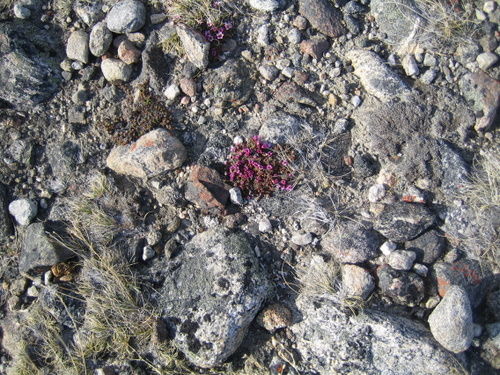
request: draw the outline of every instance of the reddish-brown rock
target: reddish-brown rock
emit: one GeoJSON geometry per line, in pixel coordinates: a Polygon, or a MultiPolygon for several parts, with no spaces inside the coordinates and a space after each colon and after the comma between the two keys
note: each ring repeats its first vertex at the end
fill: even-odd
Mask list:
{"type": "Polygon", "coordinates": [[[191,78],[183,78],[179,80],[179,85],[182,92],[190,97],[192,97],[196,96],[197,87],[196,86],[196,82],[191,78]]]}
{"type": "Polygon", "coordinates": [[[316,59],[320,59],[323,55],[324,52],[328,49],[330,45],[328,41],[324,38],[318,37],[314,37],[314,38],[307,40],[302,41],[300,44],[300,51],[304,54],[308,55],[316,59]]]}
{"type": "Polygon", "coordinates": [[[133,43],[126,39],[119,44],[118,49],[118,57],[124,62],[129,65],[135,63],[139,61],[141,56],[141,52],[135,47],[133,43]]]}
{"type": "Polygon", "coordinates": [[[196,204],[200,209],[215,213],[221,213],[224,209],[229,197],[228,189],[218,172],[212,169],[197,165],[192,168],[186,189],[185,195],[186,199],[196,204]]]}

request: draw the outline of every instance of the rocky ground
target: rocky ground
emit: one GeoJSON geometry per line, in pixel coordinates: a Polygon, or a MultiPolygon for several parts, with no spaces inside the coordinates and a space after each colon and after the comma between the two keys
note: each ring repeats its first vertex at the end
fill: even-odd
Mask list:
{"type": "Polygon", "coordinates": [[[500,2],[488,0],[225,0],[0,0],[0,253],[1,374],[495,374],[500,368],[500,290],[498,240],[500,211],[498,138],[500,2]]]}

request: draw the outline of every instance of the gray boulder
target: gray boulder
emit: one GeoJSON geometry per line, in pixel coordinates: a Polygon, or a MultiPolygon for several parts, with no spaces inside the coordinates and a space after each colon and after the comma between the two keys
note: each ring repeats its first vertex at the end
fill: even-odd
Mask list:
{"type": "Polygon", "coordinates": [[[89,42],[89,47],[90,51],[93,55],[98,57],[103,55],[106,53],[112,42],[113,38],[111,31],[107,28],[106,23],[103,21],[94,25],[90,33],[89,42]]]}
{"type": "Polygon", "coordinates": [[[351,315],[339,306],[334,296],[322,296],[310,297],[302,295],[296,300],[297,307],[303,319],[289,328],[295,335],[295,346],[303,363],[312,373],[347,375],[357,374],[374,375],[428,375],[449,374],[456,366],[456,360],[453,355],[440,347],[432,338],[425,327],[407,318],[366,309],[359,315],[351,315]]]}
{"type": "Polygon", "coordinates": [[[383,102],[390,102],[396,99],[401,100],[407,99],[411,92],[411,90],[397,74],[391,70],[383,60],[376,53],[366,50],[357,49],[347,52],[346,57],[351,61],[354,68],[354,72],[360,79],[363,86],[368,93],[383,102]]]}
{"type": "Polygon", "coordinates": [[[428,208],[421,204],[416,204],[399,202],[385,206],[381,214],[378,216],[373,228],[381,233],[390,240],[397,242],[403,242],[413,239],[430,227],[434,223],[435,217],[433,213],[428,208]]]}
{"type": "Polygon", "coordinates": [[[146,19],[146,8],[142,2],[135,0],[122,0],[113,6],[106,18],[107,27],[111,31],[119,34],[133,32],[137,31],[144,26],[146,19]]]}
{"type": "Polygon", "coordinates": [[[71,33],[68,40],[66,50],[67,57],[72,60],[80,61],[85,64],[88,63],[89,53],[89,44],[88,46],[89,39],[89,35],[85,32],[81,30],[78,30],[71,33]]]}
{"type": "Polygon", "coordinates": [[[321,243],[324,250],[332,254],[338,262],[345,263],[361,263],[373,258],[377,255],[378,249],[380,244],[380,240],[376,232],[359,223],[353,221],[349,221],[338,225],[336,229],[331,231],[322,239],[321,243]]]}
{"type": "Polygon", "coordinates": [[[442,254],[446,246],[446,242],[443,235],[434,230],[431,230],[411,241],[406,242],[405,247],[409,250],[414,251],[417,255],[416,261],[426,264],[431,264],[435,262],[442,254]]]}
{"type": "Polygon", "coordinates": [[[19,271],[26,273],[32,272],[36,273],[45,271],[53,265],[64,261],[76,255],[73,252],[57,244],[47,236],[46,231],[49,232],[53,229],[48,224],[40,223],[33,223],[27,227],[24,238],[19,259],[19,271]]]}
{"type": "Polygon", "coordinates": [[[30,110],[36,105],[48,99],[58,90],[61,79],[58,63],[62,51],[64,51],[59,36],[50,31],[40,29],[32,23],[21,21],[13,22],[0,22],[0,80],[0,98],[21,110],[30,110]]]}
{"type": "Polygon", "coordinates": [[[474,335],[472,313],[470,302],[464,289],[458,286],[451,286],[445,296],[432,312],[428,320],[431,332],[436,340],[448,350],[457,353],[467,350],[470,346],[474,335]]]}
{"type": "Polygon", "coordinates": [[[186,246],[168,275],[160,292],[159,304],[162,309],[162,316],[175,333],[174,343],[194,365],[207,368],[219,365],[229,357],[238,347],[242,341],[249,325],[256,315],[268,293],[269,284],[246,237],[240,233],[231,233],[218,228],[214,228],[195,236],[186,246]]]}

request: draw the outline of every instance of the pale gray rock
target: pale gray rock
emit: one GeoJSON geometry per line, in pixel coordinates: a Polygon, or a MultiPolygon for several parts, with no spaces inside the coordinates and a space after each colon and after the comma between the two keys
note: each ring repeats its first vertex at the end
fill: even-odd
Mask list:
{"type": "Polygon", "coordinates": [[[294,342],[302,364],[313,373],[324,375],[330,374],[347,375],[359,374],[370,375],[448,375],[456,366],[456,360],[453,355],[440,347],[432,338],[424,326],[407,318],[366,309],[360,315],[352,315],[342,308],[334,296],[312,296],[300,295],[295,304],[302,317],[301,321],[289,327],[295,336],[294,342]]]}
{"type": "Polygon", "coordinates": [[[209,62],[208,57],[210,48],[210,44],[201,34],[196,31],[185,26],[179,25],[176,29],[184,50],[189,61],[199,69],[203,69],[207,67],[209,62]]]}
{"type": "Polygon", "coordinates": [[[279,8],[280,8],[280,1],[278,0],[249,0],[249,5],[254,9],[266,12],[271,12],[279,8]]]}
{"type": "Polygon", "coordinates": [[[181,92],[181,91],[178,84],[172,83],[165,89],[164,93],[165,97],[169,100],[175,100],[181,92]]]}
{"type": "Polygon", "coordinates": [[[267,24],[263,24],[257,29],[256,34],[257,43],[262,46],[266,46],[270,44],[269,35],[269,27],[267,24]]]}
{"type": "Polygon", "coordinates": [[[373,203],[380,201],[385,195],[386,193],[386,188],[384,184],[375,184],[370,187],[368,191],[368,200],[373,203]]]}
{"type": "Polygon", "coordinates": [[[451,286],[446,294],[430,315],[428,320],[431,332],[436,340],[445,348],[455,353],[459,353],[465,351],[470,347],[474,335],[472,313],[469,299],[464,289],[458,286],[451,286]]]}
{"type": "Polygon", "coordinates": [[[90,33],[89,42],[89,48],[91,53],[95,56],[99,57],[105,54],[109,48],[113,40],[113,36],[111,32],[107,27],[105,22],[103,21],[94,25],[90,33]]]}
{"type": "Polygon", "coordinates": [[[360,79],[361,83],[367,92],[383,102],[390,102],[396,99],[404,100],[411,92],[410,88],[403,82],[399,76],[390,69],[378,55],[371,51],[355,49],[348,52],[346,56],[352,63],[355,69],[354,72],[360,79]]]}
{"type": "Polygon", "coordinates": [[[412,267],[416,258],[416,254],[412,251],[402,250],[398,250],[391,252],[387,259],[389,265],[393,268],[397,270],[410,270],[412,267]]]}
{"type": "Polygon", "coordinates": [[[303,246],[307,245],[311,243],[313,239],[312,234],[309,232],[298,232],[293,234],[291,240],[294,244],[299,246],[303,246]]]}
{"type": "Polygon", "coordinates": [[[238,347],[242,341],[250,324],[257,314],[269,292],[270,286],[246,237],[241,233],[227,232],[218,228],[214,228],[195,236],[186,246],[175,260],[159,293],[159,304],[162,309],[162,317],[175,334],[173,342],[186,356],[195,365],[206,368],[217,366],[226,360],[238,347]]]}
{"type": "Polygon", "coordinates": [[[486,52],[479,54],[476,59],[477,62],[479,66],[482,70],[487,70],[497,63],[499,59],[499,58],[495,53],[491,52],[486,52]]]}
{"type": "Polygon", "coordinates": [[[375,283],[373,278],[367,270],[361,267],[354,265],[344,264],[341,271],[342,285],[343,291],[349,296],[360,297],[365,300],[375,288],[375,283]]]}
{"type": "Polygon", "coordinates": [[[402,61],[403,67],[407,76],[417,76],[419,73],[419,69],[416,61],[414,56],[411,54],[409,54],[404,57],[402,61]]]}
{"type": "Polygon", "coordinates": [[[186,149],[180,141],[174,137],[165,129],[156,129],[142,136],[135,142],[129,145],[114,147],[107,158],[106,163],[108,167],[118,173],[143,178],[151,177],[180,167],[186,159],[187,155],[186,149]]]}
{"type": "Polygon", "coordinates": [[[108,58],[103,60],[101,64],[101,70],[105,79],[110,82],[114,83],[121,82],[125,82],[129,81],[132,75],[133,70],[131,66],[118,59],[108,58]]]}
{"type": "Polygon", "coordinates": [[[272,231],[272,225],[270,220],[266,217],[264,218],[263,218],[259,221],[258,226],[259,231],[265,233],[272,231]]]}
{"type": "Polygon", "coordinates": [[[15,3],[13,8],[14,14],[16,18],[22,19],[26,19],[30,18],[31,14],[31,13],[30,9],[26,7],[19,3],[15,3]]]}
{"type": "Polygon", "coordinates": [[[73,9],[77,16],[87,25],[91,27],[103,18],[105,15],[102,10],[102,0],[95,0],[91,1],[85,0],[74,0],[73,3],[73,9]]]}
{"type": "Polygon", "coordinates": [[[66,54],[69,59],[79,61],[85,64],[88,63],[89,55],[89,35],[85,32],[81,30],[78,30],[71,33],[67,43],[66,54]]]}
{"type": "Polygon", "coordinates": [[[294,136],[300,131],[302,127],[306,126],[305,122],[297,117],[284,113],[280,113],[271,116],[263,121],[263,124],[259,131],[259,135],[263,140],[277,144],[286,143],[290,137],[294,136]]]}
{"type": "Polygon", "coordinates": [[[419,78],[421,82],[427,85],[430,85],[436,78],[438,74],[438,70],[436,69],[431,68],[427,70],[426,69],[425,73],[420,76],[420,78],[419,78]]]}
{"type": "Polygon", "coordinates": [[[275,66],[271,65],[263,65],[258,68],[259,72],[266,80],[271,81],[275,80],[278,76],[279,75],[279,71],[275,66]]]}
{"type": "Polygon", "coordinates": [[[113,6],[106,18],[107,27],[112,32],[120,34],[138,31],[140,29],[144,26],[146,18],[146,10],[144,5],[142,2],[135,0],[122,0],[113,6]]]}
{"type": "Polygon", "coordinates": [[[230,199],[233,204],[242,205],[244,204],[244,198],[243,200],[241,189],[238,188],[238,187],[234,187],[230,189],[229,190],[230,199]]]}
{"type": "Polygon", "coordinates": [[[29,225],[33,218],[35,218],[38,212],[38,207],[36,202],[32,200],[28,199],[17,199],[9,204],[9,213],[15,218],[16,222],[20,225],[29,225]]]}

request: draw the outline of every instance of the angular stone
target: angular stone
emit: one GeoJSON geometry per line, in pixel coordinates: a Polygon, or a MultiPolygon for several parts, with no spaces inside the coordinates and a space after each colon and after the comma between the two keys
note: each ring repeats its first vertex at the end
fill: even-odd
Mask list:
{"type": "Polygon", "coordinates": [[[66,54],[69,59],[79,61],[85,64],[88,63],[89,53],[89,35],[85,32],[81,30],[78,30],[71,33],[67,43],[66,54]]]}
{"type": "Polygon", "coordinates": [[[417,254],[416,261],[426,264],[432,264],[442,255],[444,250],[446,246],[446,242],[443,235],[434,230],[431,230],[411,241],[405,242],[405,248],[414,252],[417,254]]]}
{"type": "Polygon", "coordinates": [[[89,42],[89,48],[91,53],[95,56],[99,57],[105,54],[109,48],[113,40],[113,36],[111,32],[107,27],[105,22],[102,21],[94,25],[90,33],[89,42]]]}
{"type": "Polygon", "coordinates": [[[189,61],[199,69],[203,69],[207,67],[209,62],[208,58],[209,56],[210,44],[201,34],[194,30],[182,25],[178,25],[176,30],[181,42],[187,57],[189,61]]]}
{"type": "Polygon", "coordinates": [[[416,253],[412,251],[400,250],[395,251],[391,252],[387,259],[388,264],[393,268],[397,270],[410,270],[412,267],[416,258],[416,253]]]}
{"type": "Polygon", "coordinates": [[[391,241],[400,242],[408,241],[416,237],[431,226],[434,222],[435,216],[428,208],[421,204],[416,204],[399,202],[385,206],[381,214],[378,216],[374,225],[374,229],[378,231],[391,241]]]}
{"type": "Polygon", "coordinates": [[[456,360],[453,355],[439,346],[431,336],[427,328],[413,320],[385,312],[364,309],[362,314],[354,315],[337,303],[335,297],[299,295],[295,305],[302,319],[289,328],[294,335],[294,346],[299,356],[304,373],[351,375],[357,374],[430,375],[449,375],[456,367],[456,360]]]}
{"type": "Polygon", "coordinates": [[[345,34],[347,31],[342,24],[342,13],[338,10],[334,8],[333,3],[326,0],[299,0],[299,13],[306,18],[315,29],[328,36],[335,38],[339,37],[345,34]]]}
{"type": "Polygon", "coordinates": [[[36,202],[32,200],[28,199],[18,199],[13,201],[9,205],[9,210],[10,214],[14,217],[19,225],[29,225],[32,219],[36,217],[38,211],[38,207],[36,202]]]}
{"type": "Polygon", "coordinates": [[[431,314],[428,319],[431,332],[436,340],[445,348],[455,353],[459,353],[465,351],[470,347],[474,335],[471,305],[464,289],[458,286],[451,286],[446,295],[436,307],[431,314]]]}
{"type": "Polygon", "coordinates": [[[308,55],[316,59],[320,59],[325,51],[327,51],[330,46],[329,42],[326,38],[318,37],[314,37],[310,39],[302,41],[300,44],[300,51],[304,54],[308,55]]]}
{"type": "Polygon", "coordinates": [[[49,224],[39,223],[33,223],[27,227],[24,237],[19,260],[19,271],[23,273],[41,273],[47,271],[52,265],[63,262],[75,256],[73,252],[68,249],[61,246],[56,243],[49,238],[46,232],[50,232],[54,229],[49,224]]]}
{"type": "Polygon", "coordinates": [[[257,10],[271,12],[279,8],[280,6],[280,1],[278,0],[249,0],[249,5],[253,8],[257,10]]]}
{"type": "Polygon", "coordinates": [[[197,88],[195,80],[191,78],[181,78],[179,81],[179,85],[182,92],[187,95],[191,97],[197,96],[196,95],[197,88]]]}
{"type": "Polygon", "coordinates": [[[375,283],[373,278],[367,270],[361,267],[355,265],[345,264],[342,267],[342,271],[341,275],[342,279],[342,287],[345,293],[349,296],[360,297],[363,299],[369,298],[368,297],[375,287],[375,283]]]}
{"type": "Polygon", "coordinates": [[[378,285],[382,293],[394,300],[394,302],[406,305],[415,305],[421,302],[425,296],[424,283],[423,279],[414,273],[410,272],[396,270],[387,265],[383,265],[377,268],[378,285]]]}
{"type": "Polygon", "coordinates": [[[174,262],[159,293],[159,304],[162,309],[162,317],[175,335],[173,342],[194,365],[207,368],[219,365],[229,357],[240,345],[250,324],[258,312],[270,289],[270,285],[246,237],[241,233],[233,233],[214,228],[195,236],[184,248],[174,262]]]}
{"type": "Polygon", "coordinates": [[[284,104],[295,103],[300,104],[311,107],[317,107],[319,103],[318,97],[313,93],[302,87],[293,82],[284,82],[278,89],[275,95],[277,100],[284,104]]]}
{"type": "Polygon", "coordinates": [[[491,52],[485,52],[478,55],[476,60],[479,66],[482,70],[487,70],[493,66],[498,62],[499,58],[495,53],[491,52]]]}
{"type": "Polygon", "coordinates": [[[269,331],[269,332],[274,333],[278,329],[290,326],[292,323],[292,312],[285,305],[277,303],[273,303],[273,304],[266,306],[259,314],[256,319],[257,324],[269,331]]]}
{"type": "Polygon", "coordinates": [[[142,136],[135,142],[129,145],[114,147],[106,160],[106,166],[117,173],[142,178],[148,178],[180,167],[186,159],[187,155],[186,149],[180,141],[174,137],[165,129],[156,129],[142,136]]]}
{"type": "Polygon", "coordinates": [[[410,89],[399,76],[390,69],[378,55],[370,51],[358,49],[348,51],[346,57],[350,60],[355,69],[354,73],[360,78],[361,83],[367,92],[383,102],[390,102],[396,99],[404,99],[411,93],[410,89]]]}
{"type": "Polygon", "coordinates": [[[106,18],[107,27],[112,32],[120,34],[134,32],[140,29],[144,26],[146,18],[146,8],[142,2],[135,0],[122,0],[115,4],[111,9],[106,18]]]}
{"type": "Polygon", "coordinates": [[[108,58],[103,60],[101,64],[101,68],[104,78],[108,81],[114,83],[122,82],[126,82],[130,80],[132,73],[132,67],[129,65],[118,59],[108,58]]]}
{"type": "Polygon", "coordinates": [[[361,263],[370,259],[374,258],[377,254],[380,242],[377,233],[359,223],[349,221],[344,223],[339,224],[337,228],[329,232],[321,241],[322,246],[325,251],[332,254],[338,262],[345,263],[361,263]]]}
{"type": "Polygon", "coordinates": [[[192,168],[186,189],[185,196],[187,200],[196,203],[197,206],[202,209],[210,212],[219,213],[223,211],[229,198],[229,193],[228,188],[216,170],[197,165],[192,168]]]}

